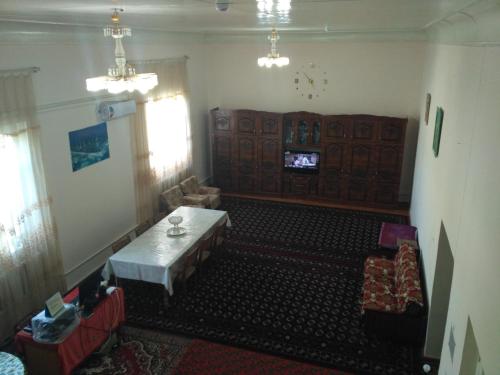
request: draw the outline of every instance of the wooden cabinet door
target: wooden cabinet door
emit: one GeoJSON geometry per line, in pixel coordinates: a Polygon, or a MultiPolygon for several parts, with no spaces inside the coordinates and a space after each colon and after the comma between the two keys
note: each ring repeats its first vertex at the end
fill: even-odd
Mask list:
{"type": "Polygon", "coordinates": [[[217,111],[213,111],[214,121],[213,125],[213,129],[215,133],[224,133],[228,134],[232,133],[232,129],[233,125],[232,121],[233,111],[215,110],[217,111]]]}
{"type": "Polygon", "coordinates": [[[280,139],[281,129],[281,116],[278,114],[263,112],[260,115],[260,124],[259,129],[260,127],[259,135],[263,137],[269,137],[276,138],[280,139]]]}
{"type": "Polygon", "coordinates": [[[215,185],[219,187],[224,191],[234,191],[234,185],[232,175],[232,139],[230,135],[221,135],[215,134],[213,138],[213,168],[215,185]]]}
{"type": "Polygon", "coordinates": [[[257,185],[256,181],[257,165],[257,137],[246,137],[240,136],[237,141],[237,170],[238,190],[241,192],[251,193],[256,191],[257,185]]]}
{"type": "Polygon", "coordinates": [[[397,203],[399,198],[399,184],[393,184],[381,183],[379,182],[374,186],[373,191],[373,202],[377,204],[382,204],[384,205],[397,203]]]}
{"type": "Polygon", "coordinates": [[[283,117],[283,143],[285,148],[290,147],[294,147],[298,149],[308,147],[320,147],[322,140],[322,116],[314,113],[306,112],[295,112],[286,114],[283,117]]]}
{"type": "Polygon", "coordinates": [[[342,176],[329,175],[324,176],[322,179],[320,193],[321,196],[327,198],[337,201],[344,199],[344,190],[345,190],[342,176]]]}
{"type": "Polygon", "coordinates": [[[323,151],[320,157],[320,165],[325,175],[334,175],[338,176],[344,172],[344,168],[348,162],[347,160],[349,147],[346,143],[328,143],[323,147],[323,151]]]}
{"type": "Polygon", "coordinates": [[[376,122],[369,116],[355,116],[353,120],[351,135],[352,142],[366,142],[370,143],[376,141],[376,135],[377,131],[376,122]]]}
{"type": "Polygon", "coordinates": [[[281,179],[280,177],[282,168],[281,161],[281,138],[269,138],[263,137],[260,138],[259,153],[259,177],[260,191],[266,193],[279,194],[281,191],[281,179]]]}
{"type": "Polygon", "coordinates": [[[396,144],[400,145],[404,144],[405,130],[406,126],[404,120],[398,119],[391,119],[386,122],[381,123],[379,127],[379,141],[383,144],[396,144]]]}
{"type": "Polygon", "coordinates": [[[236,127],[236,131],[238,135],[257,135],[257,130],[256,111],[237,111],[236,127]]]}
{"type": "Polygon", "coordinates": [[[368,203],[371,199],[371,192],[370,179],[366,178],[352,178],[346,177],[346,199],[352,202],[359,203],[368,203]]]}
{"type": "Polygon", "coordinates": [[[402,154],[400,146],[394,146],[384,145],[377,147],[376,160],[375,166],[377,181],[397,183],[398,181],[399,183],[400,175],[402,154]]]}
{"type": "Polygon", "coordinates": [[[326,142],[337,142],[346,141],[351,137],[352,122],[350,118],[346,116],[325,116],[323,120],[323,140],[326,142]]]}
{"type": "Polygon", "coordinates": [[[362,144],[352,144],[348,149],[348,156],[346,159],[347,170],[345,170],[345,173],[350,175],[350,177],[355,178],[366,178],[370,177],[373,171],[374,146],[370,144],[362,144]]]}

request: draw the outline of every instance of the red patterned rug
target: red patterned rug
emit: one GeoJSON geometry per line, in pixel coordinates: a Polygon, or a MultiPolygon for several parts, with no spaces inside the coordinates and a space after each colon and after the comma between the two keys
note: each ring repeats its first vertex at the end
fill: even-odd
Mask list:
{"type": "Polygon", "coordinates": [[[324,375],[328,374],[333,375],[349,375],[348,373],[337,371],[273,356],[240,349],[196,339],[190,344],[177,367],[172,373],[176,375],[191,375],[200,374],[223,375],[231,374],[248,375],[276,374],[297,375],[324,375]]]}
{"type": "Polygon", "coordinates": [[[200,374],[221,375],[247,375],[268,374],[307,375],[312,374],[353,375],[343,372],[337,371],[273,356],[240,349],[196,339],[194,340],[178,336],[125,326],[120,331],[121,344],[111,351],[108,355],[92,356],[83,363],[79,368],[75,370],[74,375],[95,375],[99,374],[116,375],[194,375],[200,374]]]}
{"type": "Polygon", "coordinates": [[[90,357],[75,370],[74,375],[95,375],[99,374],[114,375],[168,375],[175,368],[185,350],[189,345],[191,340],[176,336],[125,326],[120,331],[119,335],[121,344],[106,355],[94,355],[90,357]]]}

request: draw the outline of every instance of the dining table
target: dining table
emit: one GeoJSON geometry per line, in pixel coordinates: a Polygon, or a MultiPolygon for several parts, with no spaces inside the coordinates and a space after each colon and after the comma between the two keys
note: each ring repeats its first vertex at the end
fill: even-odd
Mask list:
{"type": "Polygon", "coordinates": [[[181,206],[128,244],[108,259],[102,271],[102,275],[105,280],[109,280],[113,274],[117,278],[137,280],[163,285],[170,296],[174,293],[173,284],[175,277],[180,271],[183,255],[187,254],[199,244],[201,240],[206,238],[214,233],[216,228],[226,222],[226,226],[231,226],[227,211],[181,206]],[[181,216],[183,221],[179,224],[180,230],[172,233],[172,226],[168,219],[173,216],[181,216]]]}

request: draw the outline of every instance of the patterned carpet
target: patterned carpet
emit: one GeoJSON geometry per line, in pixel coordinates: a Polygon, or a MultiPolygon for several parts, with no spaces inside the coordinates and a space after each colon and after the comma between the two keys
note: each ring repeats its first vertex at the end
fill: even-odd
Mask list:
{"type": "Polygon", "coordinates": [[[362,327],[359,301],[361,293],[363,260],[370,250],[376,248],[381,221],[402,222],[399,217],[334,209],[226,198],[223,209],[228,211],[232,224],[223,248],[206,262],[201,272],[189,280],[187,291],[175,293],[170,309],[165,309],[161,302],[162,288],[135,282],[125,282],[127,314],[128,322],[143,327],[159,329],[292,358],[359,374],[409,375],[414,373],[416,349],[366,336],[362,327]]]}
{"type": "Polygon", "coordinates": [[[173,372],[189,344],[190,340],[188,339],[130,327],[122,327],[119,334],[121,344],[110,352],[108,355],[94,355],[90,357],[79,366],[73,373],[75,375],[95,375],[99,374],[114,375],[166,375],[173,372]]]}
{"type": "Polygon", "coordinates": [[[202,340],[185,338],[175,335],[125,326],[121,328],[119,335],[122,343],[105,355],[96,355],[92,356],[79,366],[72,374],[77,375],[198,375],[202,374],[219,375],[283,375],[354,375],[343,372],[335,371],[316,366],[228,346],[213,343],[202,340]]]}

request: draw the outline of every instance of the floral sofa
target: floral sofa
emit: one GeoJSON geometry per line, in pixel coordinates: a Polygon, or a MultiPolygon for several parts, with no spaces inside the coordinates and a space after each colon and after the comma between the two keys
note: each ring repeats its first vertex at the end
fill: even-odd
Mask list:
{"type": "Polygon", "coordinates": [[[364,267],[364,279],[362,301],[362,311],[365,327],[369,331],[388,338],[409,342],[419,342],[423,339],[425,326],[425,307],[422,291],[419,267],[416,250],[410,245],[403,242],[393,259],[371,256],[366,259],[364,267]]]}

